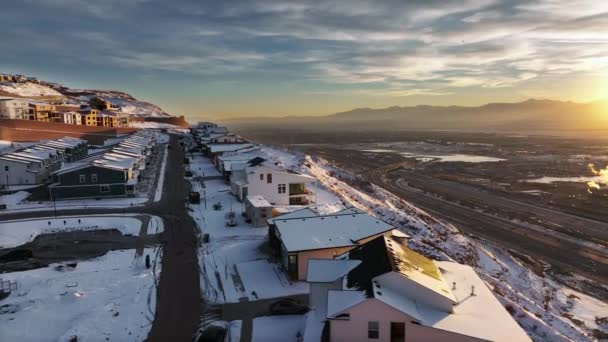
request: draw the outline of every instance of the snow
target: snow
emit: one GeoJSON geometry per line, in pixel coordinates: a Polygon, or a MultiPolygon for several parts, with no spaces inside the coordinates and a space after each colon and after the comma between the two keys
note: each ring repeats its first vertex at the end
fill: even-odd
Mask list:
{"type": "Polygon", "coordinates": [[[156,303],[156,283],[160,274],[160,248],[145,248],[142,256],[137,256],[135,250],[126,250],[112,251],[101,257],[84,261],[79,261],[75,269],[60,271],[51,266],[44,268],[20,272],[2,274],[3,280],[17,282],[18,290],[2,301],[4,311],[9,311],[0,316],[0,341],[66,341],[76,335],[79,341],[98,341],[102,340],[123,341],[144,341],[151,327],[156,303]],[[143,260],[143,255],[150,255],[155,262],[155,267],[146,270],[143,260]]]}
{"type": "Polygon", "coordinates": [[[131,121],[130,126],[130,127],[142,129],[178,129],[181,127],[174,125],[165,123],[155,122],[146,121],[142,122],[135,121],[131,121]]]}
{"type": "Polygon", "coordinates": [[[360,303],[367,299],[363,291],[351,291],[333,290],[329,290],[327,296],[327,317],[332,317],[339,313],[360,303]]]}
{"type": "Polygon", "coordinates": [[[138,219],[133,217],[111,216],[65,216],[65,217],[25,220],[5,221],[0,224],[0,248],[10,248],[19,246],[34,240],[36,236],[41,234],[72,231],[83,231],[105,229],[118,229],[123,235],[133,235],[138,236],[140,231],[142,222],[138,219]]]}
{"type": "Polygon", "coordinates": [[[56,208],[57,210],[66,209],[108,208],[123,208],[127,207],[140,206],[149,200],[147,197],[131,197],[127,198],[121,198],[91,199],[67,200],[55,201],[41,201],[33,202],[23,201],[16,203],[14,203],[8,208],[12,210],[0,210],[0,217],[4,214],[9,214],[17,212],[42,211],[47,211],[56,208]]]}
{"type": "Polygon", "coordinates": [[[7,209],[12,209],[14,208],[24,201],[24,200],[31,194],[25,191],[19,191],[12,194],[4,195],[0,195],[0,204],[5,204],[7,205],[7,209]]]}
{"type": "Polygon", "coordinates": [[[275,264],[271,264],[267,259],[238,263],[236,267],[241,278],[245,289],[250,295],[255,292],[254,299],[263,299],[279,297],[298,294],[308,293],[309,289],[308,284],[303,282],[297,282],[292,285],[287,278],[286,273],[275,264]]]}
{"type": "Polygon", "coordinates": [[[331,248],[356,245],[356,241],[388,231],[393,229],[393,227],[367,214],[362,213],[353,215],[335,215],[283,220],[275,219],[274,223],[280,233],[282,241],[288,252],[296,251],[331,248]]]}
{"type": "Polygon", "coordinates": [[[270,256],[267,239],[268,228],[253,228],[240,214],[243,210],[243,205],[230,192],[230,187],[222,180],[217,178],[219,174],[209,159],[197,154],[188,154],[191,159],[190,165],[194,176],[191,180],[193,190],[202,194],[200,204],[189,204],[190,212],[202,234],[209,234],[210,242],[201,244],[199,251],[199,263],[201,270],[201,290],[204,297],[210,303],[238,302],[240,298],[246,297],[250,300],[276,297],[288,294],[308,292],[308,284],[301,282],[289,282],[283,272],[278,270],[279,266],[269,261],[270,256]],[[236,211],[237,227],[226,227],[224,215],[232,210],[236,211]],[[214,203],[221,203],[222,210],[213,210],[214,203]]]}
{"type": "Polygon", "coordinates": [[[164,154],[159,176],[157,184],[157,189],[156,187],[154,198],[154,202],[158,202],[161,200],[164,182],[167,159],[168,153],[166,145],[164,149],[164,154]]]}
{"type": "Polygon", "coordinates": [[[307,276],[307,282],[332,282],[345,275],[361,263],[360,260],[327,259],[326,259],[308,259],[307,276]]]}
{"type": "MultiPolygon", "coordinates": [[[[287,153],[286,151],[263,147],[264,152],[278,151],[278,159],[299,171],[316,177],[322,192],[329,190],[337,197],[336,206],[341,202],[377,216],[412,236],[409,242],[410,247],[436,260],[453,260],[473,266],[478,274],[488,285],[503,304],[513,311],[513,317],[534,340],[571,341],[592,341],[591,330],[597,326],[594,317],[606,317],[606,310],[600,304],[605,304],[578,291],[573,290],[556,281],[550,273],[540,276],[522,264],[506,251],[469,238],[450,225],[446,225],[404,200],[377,186],[372,186],[369,192],[355,189],[343,180],[357,177],[335,167],[323,159],[287,153]],[[568,298],[571,293],[582,300],[568,298]],[[572,320],[581,320],[581,325],[572,320]]],[[[315,199],[320,203],[318,194],[315,199]]],[[[317,208],[324,205],[318,203],[317,208]]]]}
{"type": "Polygon", "coordinates": [[[2,82],[0,85],[0,90],[20,96],[30,96],[34,97],[39,96],[62,96],[62,94],[55,90],[49,87],[42,85],[28,82],[24,83],[2,82]]]}
{"type": "Polygon", "coordinates": [[[304,335],[305,322],[305,316],[301,315],[286,315],[282,316],[268,316],[255,318],[253,321],[253,331],[252,342],[277,342],[298,341],[298,336],[300,337],[304,335]]]}

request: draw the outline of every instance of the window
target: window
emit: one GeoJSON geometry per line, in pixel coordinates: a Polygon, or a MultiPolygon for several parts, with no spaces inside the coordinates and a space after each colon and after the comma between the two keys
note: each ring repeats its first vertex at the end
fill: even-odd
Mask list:
{"type": "Polygon", "coordinates": [[[93,183],[97,183],[97,174],[91,174],[91,182],[93,183]]]}
{"type": "Polygon", "coordinates": [[[379,322],[377,321],[371,321],[369,322],[368,323],[368,338],[371,339],[379,339],[379,322]]]}
{"type": "Polygon", "coordinates": [[[86,175],[79,175],[79,181],[81,184],[86,182],[86,175]]]}
{"type": "Polygon", "coordinates": [[[272,183],[272,174],[267,174],[267,183],[270,184],[272,183]]]}
{"type": "Polygon", "coordinates": [[[286,193],[286,184],[278,184],[278,193],[281,194],[286,193]]]}
{"type": "Polygon", "coordinates": [[[105,193],[110,192],[110,186],[106,184],[102,185],[100,185],[100,191],[101,193],[105,193]]]}
{"type": "Polygon", "coordinates": [[[260,174],[259,177],[260,175],[260,180],[263,181],[264,179],[264,174],[260,174]]]}

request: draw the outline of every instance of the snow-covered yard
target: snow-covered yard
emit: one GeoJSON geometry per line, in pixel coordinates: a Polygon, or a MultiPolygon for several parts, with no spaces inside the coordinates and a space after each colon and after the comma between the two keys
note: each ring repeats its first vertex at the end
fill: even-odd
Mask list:
{"type": "Polygon", "coordinates": [[[142,255],[148,255],[159,263],[146,270],[142,256],[137,256],[134,250],[126,250],[112,251],[101,257],[79,262],[75,268],[56,268],[52,265],[46,268],[3,274],[2,280],[16,282],[18,289],[2,302],[0,309],[0,341],[68,341],[71,336],[77,336],[78,341],[142,341],[147,337],[154,315],[156,296],[156,285],[160,272],[160,250],[156,248],[147,248],[142,255]]]}
{"type": "MultiPolygon", "coordinates": [[[[102,216],[77,216],[53,217],[37,219],[6,221],[0,223],[0,248],[10,248],[22,245],[35,239],[36,236],[48,233],[110,229],[117,229],[124,235],[130,235],[139,236],[142,228],[142,221],[135,217],[131,216],[117,216],[106,215],[102,216]]],[[[148,234],[159,233],[163,231],[163,221],[158,217],[152,215],[148,228],[148,234]]]]}
{"type": "MultiPolygon", "coordinates": [[[[229,186],[223,180],[211,179],[204,181],[192,180],[193,190],[201,193],[201,204],[190,205],[190,213],[201,230],[201,234],[209,234],[210,242],[202,244],[199,255],[199,262],[201,269],[201,283],[206,286],[201,289],[206,299],[212,303],[237,302],[242,297],[247,297],[251,300],[278,297],[291,294],[308,292],[307,284],[299,282],[289,282],[285,276],[271,260],[267,243],[267,228],[255,228],[248,224],[242,216],[243,206],[230,192],[229,186]],[[232,210],[236,213],[237,225],[233,227],[226,227],[225,215],[232,210]],[[214,210],[214,203],[221,204],[221,210],[214,210]]],[[[191,168],[196,176],[219,176],[209,159],[197,156],[191,160],[191,168]]]]}

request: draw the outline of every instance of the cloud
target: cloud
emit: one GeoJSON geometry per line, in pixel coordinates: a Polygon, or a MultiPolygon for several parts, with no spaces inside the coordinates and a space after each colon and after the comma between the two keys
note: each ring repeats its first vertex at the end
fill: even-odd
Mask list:
{"type": "Polygon", "coordinates": [[[212,75],[217,82],[236,76],[253,84],[260,78],[276,81],[317,82],[335,86],[358,84],[373,84],[384,89],[359,92],[371,96],[450,95],[464,87],[495,88],[517,86],[550,74],[607,73],[608,63],[608,2],[589,0],[560,1],[556,0],[514,1],[483,0],[345,1],[309,1],[287,2],[262,0],[218,2],[143,0],[27,0],[4,5],[0,20],[7,46],[22,56],[45,56],[47,60],[72,59],[80,63],[151,72],[157,71],[196,75],[212,75]]]}

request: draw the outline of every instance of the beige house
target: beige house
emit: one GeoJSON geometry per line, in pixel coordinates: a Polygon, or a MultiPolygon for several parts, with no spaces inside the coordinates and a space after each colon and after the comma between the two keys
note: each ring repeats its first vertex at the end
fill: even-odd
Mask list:
{"type": "Polygon", "coordinates": [[[308,259],[331,259],[375,238],[384,235],[390,235],[394,227],[370,215],[360,212],[355,209],[348,209],[329,215],[319,216],[321,215],[302,216],[309,215],[309,211],[304,211],[284,217],[280,216],[273,218],[269,232],[270,243],[281,260],[290,277],[297,280],[305,280],[307,276],[308,259]]]}

